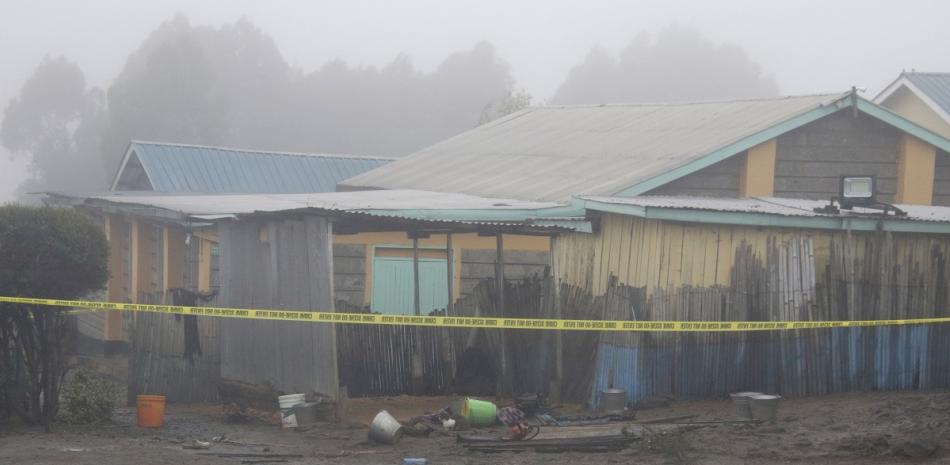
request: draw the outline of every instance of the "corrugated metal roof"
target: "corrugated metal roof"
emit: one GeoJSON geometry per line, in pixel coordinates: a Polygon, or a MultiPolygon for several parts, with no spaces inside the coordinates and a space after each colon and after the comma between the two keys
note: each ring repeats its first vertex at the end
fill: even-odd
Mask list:
{"type": "Polygon", "coordinates": [[[612,195],[626,188],[681,166],[757,133],[815,109],[834,104],[845,94],[833,94],[769,99],[698,103],[541,107],[528,109],[479,127],[381,167],[346,180],[340,185],[360,188],[419,189],[531,200],[567,201],[574,195],[612,195]]]}
{"type": "Polygon", "coordinates": [[[950,73],[934,73],[912,72],[906,72],[902,75],[907,78],[910,82],[926,95],[946,113],[950,113],[950,73]]]}
{"type": "Polygon", "coordinates": [[[129,164],[127,160],[136,157],[141,164],[154,191],[174,193],[284,193],[333,192],[340,181],[388,163],[393,159],[338,155],[330,155],[256,151],[202,146],[132,141],[112,188],[121,191],[121,178],[129,164]]]}
{"type": "MultiPolygon", "coordinates": [[[[827,205],[828,201],[768,197],[750,198],[719,198],[675,196],[600,197],[602,196],[586,196],[581,199],[608,204],[669,209],[695,210],[721,212],[756,213],[797,217],[880,217],[880,211],[855,207],[852,211],[844,210],[835,215],[814,212],[814,209],[827,205]]],[[[889,216],[888,220],[905,221],[950,222],[950,207],[917,205],[895,205],[907,213],[906,217],[889,216]]]]}
{"type": "Polygon", "coordinates": [[[479,197],[462,194],[404,190],[377,190],[371,191],[301,194],[233,194],[211,195],[169,195],[141,193],[112,193],[85,197],[85,203],[94,207],[103,204],[123,205],[128,212],[156,216],[156,209],[189,218],[214,220],[255,213],[282,212],[309,209],[433,222],[444,222],[485,225],[506,225],[521,224],[537,229],[566,229],[589,230],[590,226],[582,214],[572,218],[559,216],[567,207],[559,203],[522,201],[479,197]]]}

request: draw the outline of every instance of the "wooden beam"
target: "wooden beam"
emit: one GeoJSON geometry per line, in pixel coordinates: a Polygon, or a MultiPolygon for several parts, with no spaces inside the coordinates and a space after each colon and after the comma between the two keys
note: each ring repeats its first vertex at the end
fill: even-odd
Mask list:
{"type": "Polygon", "coordinates": [[[777,144],[775,139],[771,139],[763,143],[748,149],[740,167],[740,173],[739,188],[741,197],[770,197],[774,195],[774,187],[776,152],[777,144]]]}
{"type": "Polygon", "coordinates": [[[933,198],[936,151],[934,146],[915,137],[904,133],[901,139],[898,160],[898,170],[897,191],[895,195],[895,203],[904,204],[931,205],[933,198]]]}

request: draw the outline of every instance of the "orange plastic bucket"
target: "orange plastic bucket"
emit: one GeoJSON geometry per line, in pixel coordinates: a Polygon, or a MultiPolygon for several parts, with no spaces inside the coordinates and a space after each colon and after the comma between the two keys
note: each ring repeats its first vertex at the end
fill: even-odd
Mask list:
{"type": "Polygon", "coordinates": [[[138,426],[143,427],[157,428],[163,426],[166,397],[159,395],[137,395],[137,422],[138,426]]]}

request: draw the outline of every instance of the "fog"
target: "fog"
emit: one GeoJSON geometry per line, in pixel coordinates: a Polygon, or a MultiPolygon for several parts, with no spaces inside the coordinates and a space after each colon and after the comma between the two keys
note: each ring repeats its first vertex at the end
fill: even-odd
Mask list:
{"type": "Polygon", "coordinates": [[[296,2],[151,0],[147,2],[5,0],[0,6],[0,109],[18,108],[0,147],[0,200],[13,199],[18,190],[100,189],[129,137],[269,149],[402,155],[519,107],[531,103],[593,103],[747,97],[841,91],[857,84],[871,96],[904,70],[950,71],[949,1],[798,1],[785,3],[753,1],[380,1],[296,2]],[[66,83],[37,85],[30,104],[10,105],[11,99],[28,102],[25,87],[46,57],[66,83]],[[49,86],[79,89],[52,102],[49,86]],[[50,121],[39,110],[58,116],[59,125],[37,127],[50,121]]]}

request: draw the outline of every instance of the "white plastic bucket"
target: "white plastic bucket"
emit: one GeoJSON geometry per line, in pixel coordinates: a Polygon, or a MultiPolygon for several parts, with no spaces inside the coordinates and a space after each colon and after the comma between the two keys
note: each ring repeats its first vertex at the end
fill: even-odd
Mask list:
{"type": "Polygon", "coordinates": [[[403,433],[403,426],[390,414],[386,410],[382,410],[374,418],[370,426],[368,434],[369,439],[379,443],[392,445],[397,443],[400,439],[403,433]]]}
{"type": "Polygon", "coordinates": [[[294,405],[302,404],[306,402],[305,394],[288,394],[290,395],[279,396],[278,398],[281,417],[281,423],[283,428],[293,428],[297,427],[297,422],[294,410],[294,405]]]}
{"type": "Polygon", "coordinates": [[[748,397],[752,415],[754,419],[764,422],[775,422],[777,418],[777,411],[781,396],[777,395],[768,395],[763,394],[748,397]]]}

